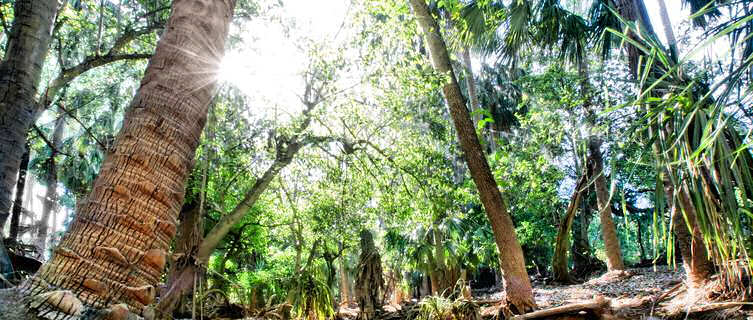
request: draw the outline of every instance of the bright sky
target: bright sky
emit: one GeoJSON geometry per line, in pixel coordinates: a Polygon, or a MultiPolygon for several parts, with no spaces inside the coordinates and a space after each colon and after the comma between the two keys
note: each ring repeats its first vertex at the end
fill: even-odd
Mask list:
{"type": "Polygon", "coordinates": [[[251,108],[256,115],[268,118],[281,117],[283,121],[291,115],[299,114],[302,107],[297,97],[302,91],[302,80],[300,73],[306,69],[307,59],[302,47],[302,37],[318,42],[331,42],[335,40],[349,8],[349,0],[284,0],[282,7],[272,10],[271,14],[281,19],[255,19],[238,30],[245,42],[241,48],[227,53],[220,73],[221,79],[243,91],[251,100],[251,108]],[[294,25],[286,35],[284,24],[278,21],[295,21],[294,25]]]}

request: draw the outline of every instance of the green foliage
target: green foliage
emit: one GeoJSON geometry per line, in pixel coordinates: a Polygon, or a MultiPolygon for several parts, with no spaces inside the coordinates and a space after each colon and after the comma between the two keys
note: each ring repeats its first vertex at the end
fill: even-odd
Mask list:
{"type": "Polygon", "coordinates": [[[481,319],[479,312],[480,310],[479,306],[472,302],[461,298],[453,300],[439,296],[428,296],[419,302],[419,312],[416,320],[476,320],[481,319]]]}
{"type": "Polygon", "coordinates": [[[288,300],[293,304],[293,313],[296,317],[310,319],[329,319],[334,313],[331,293],[326,281],[322,280],[321,275],[315,270],[310,269],[302,273],[296,274],[291,277],[287,286],[289,288],[288,295],[288,300]]]}

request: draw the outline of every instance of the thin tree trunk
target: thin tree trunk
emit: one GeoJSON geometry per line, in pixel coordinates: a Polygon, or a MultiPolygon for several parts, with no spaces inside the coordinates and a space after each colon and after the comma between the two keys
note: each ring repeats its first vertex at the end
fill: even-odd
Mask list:
{"type": "Polygon", "coordinates": [[[350,287],[348,279],[347,270],[345,264],[345,258],[343,254],[339,259],[339,265],[340,285],[340,289],[341,303],[346,304],[350,301],[350,297],[351,295],[350,291],[350,287]]]}
{"type": "Polygon", "coordinates": [[[26,151],[22,155],[20,166],[18,170],[19,173],[16,188],[15,198],[11,216],[9,238],[15,241],[18,241],[20,223],[20,219],[23,209],[23,197],[25,189],[29,162],[30,158],[30,147],[27,141],[25,147],[26,151]]]}
{"type": "MultiPolygon", "coordinates": [[[[58,151],[62,146],[62,137],[65,125],[65,112],[58,112],[58,118],[55,123],[52,140],[51,152],[50,156],[47,160],[45,177],[46,191],[45,198],[43,203],[42,216],[38,223],[35,245],[40,256],[44,258],[44,252],[47,246],[50,213],[57,210],[57,169],[56,158],[58,151]]],[[[53,220],[53,224],[57,222],[53,220]]]]}
{"type": "Polygon", "coordinates": [[[215,92],[216,74],[224,49],[235,0],[176,0],[166,29],[148,66],[140,88],[125,115],[123,127],[103,164],[89,196],[78,205],[77,215],[49,262],[44,265],[36,275],[22,285],[22,291],[34,301],[34,313],[70,318],[81,315],[87,309],[106,309],[114,315],[126,308],[141,316],[152,317],[155,311],[149,306],[155,300],[155,288],[162,275],[170,243],[176,232],[177,217],[183,201],[186,178],[193,164],[193,159],[207,116],[208,106],[215,92]]]}
{"type": "Polygon", "coordinates": [[[643,238],[643,233],[641,219],[639,218],[636,220],[637,224],[637,239],[639,246],[640,251],[639,254],[640,254],[639,258],[640,262],[646,261],[645,260],[645,250],[643,238]]]}
{"type": "Polygon", "coordinates": [[[470,110],[472,114],[472,118],[475,126],[481,121],[481,115],[479,111],[481,107],[478,98],[475,80],[474,77],[471,58],[469,49],[467,47],[463,49],[462,56],[466,74],[466,82],[470,99],[470,110]]]}
{"type": "Polygon", "coordinates": [[[673,31],[672,26],[666,6],[665,1],[663,0],[657,0],[660,10],[660,14],[662,22],[665,35],[667,39],[672,59],[676,62],[678,58],[678,53],[677,42],[673,31]]]}
{"type": "Polygon", "coordinates": [[[570,239],[570,231],[583,193],[589,189],[585,189],[587,180],[586,175],[582,175],[577,181],[566,212],[564,219],[560,225],[556,241],[552,265],[554,281],[569,283],[574,282],[569,273],[568,254],[567,256],[570,239]]]}
{"type": "Polygon", "coordinates": [[[4,227],[11,208],[11,198],[26,141],[26,134],[37,115],[39,109],[36,99],[43,65],[48,49],[58,4],[58,0],[17,0],[14,5],[14,21],[9,35],[6,52],[0,67],[0,230],[4,227]]]}
{"type": "Polygon", "coordinates": [[[593,180],[597,198],[601,228],[607,259],[607,267],[608,271],[616,271],[625,269],[619,241],[615,224],[612,217],[611,202],[611,196],[603,170],[603,160],[600,148],[601,146],[601,140],[597,138],[592,137],[589,143],[589,157],[592,162],[592,172],[591,176],[593,180]]]}
{"type": "Polygon", "coordinates": [[[198,249],[197,258],[200,261],[207,261],[212,253],[234,225],[239,222],[252,207],[271,182],[279,173],[284,168],[292,162],[293,158],[303,145],[301,144],[290,144],[278,159],[266,170],[262,176],[258,178],[252,187],[246,194],[243,200],[228,214],[224,215],[220,221],[208,232],[198,249]]]}
{"type": "Polygon", "coordinates": [[[176,308],[183,297],[194,289],[193,284],[193,280],[197,275],[200,270],[195,260],[194,255],[203,238],[203,232],[202,219],[199,201],[194,200],[189,203],[184,204],[178,229],[173,256],[176,257],[174,264],[170,267],[168,271],[166,287],[164,291],[160,296],[161,298],[157,310],[158,314],[165,315],[170,314],[176,308]]]}
{"type": "MultiPolygon", "coordinates": [[[[593,181],[596,193],[601,225],[602,237],[604,241],[607,258],[607,265],[608,271],[621,270],[625,269],[620,246],[617,236],[617,231],[612,217],[611,206],[611,195],[603,171],[603,158],[600,150],[602,143],[601,139],[596,136],[590,136],[588,143],[589,159],[592,163],[588,166],[592,171],[589,176],[593,181]]],[[[595,128],[597,123],[597,117],[592,105],[589,75],[589,63],[586,55],[581,61],[578,67],[579,75],[581,79],[581,94],[584,98],[584,110],[586,111],[587,121],[592,128],[595,128]]]]}
{"type": "Polygon", "coordinates": [[[104,19],[104,10],[105,0],[101,0],[100,2],[99,13],[98,32],[97,36],[97,40],[96,55],[99,56],[101,52],[101,46],[103,33],[104,19]]]}
{"type": "Polygon", "coordinates": [[[447,289],[452,285],[449,283],[450,279],[448,279],[449,271],[446,264],[444,250],[443,237],[439,229],[438,224],[435,224],[433,229],[434,245],[435,272],[432,277],[432,283],[436,282],[436,287],[433,287],[434,294],[437,295],[441,294],[447,289]]]}
{"type": "Polygon", "coordinates": [[[439,26],[431,14],[425,0],[410,0],[410,4],[422,29],[429,47],[434,68],[441,73],[448,75],[448,81],[443,87],[443,93],[449,107],[462,149],[473,179],[477,187],[493,231],[500,256],[500,266],[504,273],[504,285],[506,296],[506,300],[515,312],[524,313],[535,308],[532,289],[525,267],[523,252],[515,233],[515,229],[496,182],[492,174],[479,141],[452,68],[447,48],[441,35],[439,26]]]}
{"type": "Polygon", "coordinates": [[[291,144],[285,152],[280,152],[284,156],[276,160],[255,183],[247,193],[243,201],[237,205],[232,212],[224,216],[206,235],[200,234],[202,229],[200,225],[201,217],[192,218],[180,224],[182,234],[186,234],[188,238],[184,240],[191,242],[191,247],[176,248],[177,253],[184,252],[186,261],[176,265],[176,270],[171,270],[167,287],[165,294],[157,307],[157,311],[161,314],[169,314],[177,307],[181,297],[191,292],[193,288],[192,281],[195,274],[200,271],[200,266],[206,266],[212,253],[231,229],[226,226],[231,227],[239,222],[256,202],[279,172],[291,162],[301,145],[291,144]]]}

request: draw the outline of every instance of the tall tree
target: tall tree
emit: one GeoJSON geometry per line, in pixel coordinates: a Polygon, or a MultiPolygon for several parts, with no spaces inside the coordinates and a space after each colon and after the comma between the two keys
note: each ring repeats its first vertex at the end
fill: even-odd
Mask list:
{"type": "Polygon", "coordinates": [[[48,51],[53,25],[58,7],[58,0],[19,0],[14,3],[14,21],[9,35],[6,53],[0,65],[0,229],[4,226],[11,209],[11,197],[19,168],[25,148],[27,131],[35,119],[38,108],[36,100],[43,64],[48,51]]]}
{"type": "Polygon", "coordinates": [[[469,170],[477,188],[492,228],[500,256],[500,264],[506,296],[505,298],[511,310],[518,313],[524,313],[535,308],[532,289],[525,267],[523,252],[515,233],[515,229],[496,182],[488,164],[477,136],[463,96],[452,68],[447,48],[438,25],[424,0],[409,0],[426,40],[434,68],[448,77],[443,87],[443,91],[469,170]]]}
{"type": "MultiPolygon", "coordinates": [[[[669,167],[661,172],[664,179],[664,190],[672,218],[673,229],[683,262],[683,268],[686,274],[686,284],[693,290],[701,288],[709,281],[714,271],[713,263],[709,258],[700,227],[695,206],[691,198],[691,194],[686,181],[678,187],[673,186],[669,176],[669,167]]],[[[679,60],[677,43],[667,9],[664,0],[658,0],[664,33],[667,39],[671,57],[675,64],[679,60]]]]}
{"type": "Polygon", "coordinates": [[[50,216],[52,212],[57,210],[57,202],[58,198],[57,191],[58,177],[57,179],[58,172],[56,158],[62,145],[62,139],[65,126],[66,115],[61,109],[55,122],[50,149],[50,155],[45,162],[44,166],[45,171],[44,175],[45,179],[46,190],[44,199],[41,219],[38,221],[36,233],[35,244],[38,254],[43,257],[47,246],[49,223],[50,216]]]}
{"type": "Polygon", "coordinates": [[[224,52],[225,43],[236,0],[176,0],[166,29],[148,66],[140,88],[125,115],[123,127],[103,164],[92,191],[78,206],[77,214],[51,259],[39,272],[20,287],[22,293],[31,298],[28,306],[36,313],[48,317],[68,319],[80,316],[88,309],[101,309],[113,319],[129,312],[152,318],[154,312],[149,306],[155,298],[155,287],[161,276],[165,265],[170,242],[176,231],[176,221],[184,196],[184,187],[207,115],[209,102],[214,94],[218,66],[224,52]]]}
{"type": "Polygon", "coordinates": [[[21,215],[23,210],[23,197],[26,186],[27,175],[30,158],[30,147],[27,141],[24,146],[24,151],[18,171],[18,177],[16,187],[14,203],[11,215],[9,237],[12,241],[17,241],[19,236],[21,215]]]}

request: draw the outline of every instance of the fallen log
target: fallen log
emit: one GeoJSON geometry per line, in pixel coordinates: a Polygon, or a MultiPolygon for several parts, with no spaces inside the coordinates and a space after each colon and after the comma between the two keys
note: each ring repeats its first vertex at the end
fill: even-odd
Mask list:
{"type": "Polygon", "coordinates": [[[609,306],[610,301],[602,296],[598,296],[590,301],[579,303],[575,303],[532,312],[521,315],[514,316],[511,320],[525,320],[545,318],[554,316],[561,315],[583,311],[590,311],[596,313],[601,313],[602,310],[609,306]]]}

